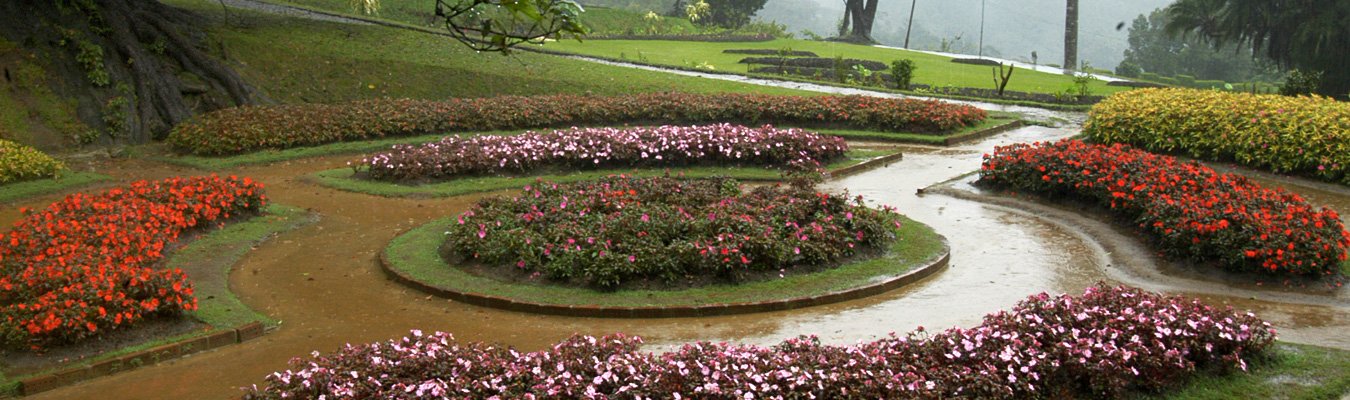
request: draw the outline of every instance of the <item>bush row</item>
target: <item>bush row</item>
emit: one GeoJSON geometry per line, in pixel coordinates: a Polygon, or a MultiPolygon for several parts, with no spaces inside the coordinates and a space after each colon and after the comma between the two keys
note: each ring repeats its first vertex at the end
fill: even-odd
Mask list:
{"type": "Polygon", "coordinates": [[[1195,162],[1181,162],[1173,157],[1157,155],[1122,145],[1095,145],[1073,140],[1052,143],[1018,144],[996,148],[994,155],[985,155],[979,182],[1056,197],[1080,198],[1099,204],[1134,222],[1153,239],[1165,254],[1234,270],[1317,276],[1337,274],[1350,244],[1350,237],[1335,210],[1316,209],[1299,196],[1280,189],[1265,188],[1240,175],[1222,174],[1195,162]]]}
{"type": "Polygon", "coordinates": [[[726,54],[737,54],[760,55],[782,56],[785,55],[791,57],[819,57],[816,53],[808,51],[780,50],[773,49],[728,49],[721,51],[726,54]]]}
{"type": "Polygon", "coordinates": [[[1350,104],[1320,97],[1295,97],[1181,89],[1128,90],[1114,95],[1093,107],[1083,131],[1090,140],[1103,143],[1127,143],[1153,151],[1184,154],[1199,159],[1235,162],[1280,173],[1294,173],[1350,184],[1350,104]]]}
{"type": "Polygon", "coordinates": [[[156,268],[181,233],[244,213],[257,212],[266,200],[261,191],[262,185],[247,179],[211,177],[172,178],[157,182],[141,181],[97,195],[74,194],[39,211],[23,210],[24,216],[7,234],[0,234],[0,309],[0,333],[6,348],[38,347],[72,342],[115,329],[123,328],[150,317],[197,309],[192,287],[183,271],[156,268]]]}
{"type": "Polygon", "coordinates": [[[1089,287],[1082,296],[1034,294],[1010,310],[987,315],[982,324],[970,329],[955,328],[930,335],[924,331],[846,346],[823,345],[815,337],[792,338],[774,347],[698,342],[659,355],[640,351],[642,339],[617,334],[600,338],[576,335],[542,351],[520,352],[505,346],[457,342],[450,334],[413,331],[409,336],[387,342],[346,346],[335,353],[291,360],[292,369],[267,375],[264,386],[246,389],[245,399],[318,398],[524,398],[543,399],[668,398],[731,399],[926,399],[1119,398],[1134,392],[1152,392],[1180,384],[1198,371],[1213,373],[1247,368],[1247,360],[1264,352],[1274,340],[1275,330],[1252,314],[1214,308],[1194,299],[1164,296],[1124,287],[1089,287]]]}
{"type": "Polygon", "coordinates": [[[242,107],[216,111],[175,127],[167,141],[178,148],[200,155],[218,155],[392,136],[454,132],[604,124],[737,122],[836,126],[885,131],[930,133],[943,132],[979,123],[987,114],[976,107],[927,100],[887,99],[859,96],[826,96],[810,97],[734,94],[651,93],[610,97],[567,95],[525,97],[515,96],[437,101],[397,99],[368,100],[334,105],[316,104],[242,107]]]}
{"type": "Polygon", "coordinates": [[[488,198],[462,214],[448,232],[446,248],[453,256],[492,266],[544,274],[547,278],[610,289],[632,281],[670,282],[680,280],[705,281],[708,277],[732,283],[753,272],[784,272],[789,269],[833,265],[866,249],[879,250],[892,241],[899,223],[889,209],[869,209],[860,203],[799,187],[764,186],[743,194],[733,179],[682,180],[664,177],[642,179],[618,175],[594,181],[563,185],[544,182],[526,187],[522,196],[488,198]]]}
{"type": "Polygon", "coordinates": [[[858,66],[874,71],[881,71],[888,70],[889,66],[882,62],[856,59],[844,59],[813,57],[794,58],[774,57],[748,57],[737,62],[743,64],[763,64],[792,67],[817,68],[835,69],[840,67],[851,70],[858,66]]]}
{"type": "Polygon", "coordinates": [[[31,147],[7,140],[0,139],[0,185],[10,183],[22,181],[55,177],[57,173],[65,168],[64,164],[41,152],[31,147]]]}
{"type": "Polygon", "coordinates": [[[728,124],[700,126],[672,126],[625,128],[575,128],[544,133],[527,132],[521,135],[460,137],[450,136],[436,142],[420,145],[395,145],[391,150],[364,158],[356,168],[365,170],[370,178],[384,180],[411,180],[513,172],[526,172],[547,166],[562,166],[587,169],[620,166],[656,167],[714,163],[735,165],[782,166],[789,168],[811,168],[842,156],[848,149],[843,139],[795,129],[780,130],[769,126],[754,128],[728,124]]]}

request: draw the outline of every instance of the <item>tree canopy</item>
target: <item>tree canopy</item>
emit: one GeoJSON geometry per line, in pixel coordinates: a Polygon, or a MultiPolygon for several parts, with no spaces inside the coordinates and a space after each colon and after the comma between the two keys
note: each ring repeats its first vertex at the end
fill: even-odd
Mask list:
{"type": "Polygon", "coordinates": [[[1338,0],[1179,0],[1166,9],[1171,20],[1166,27],[1170,34],[1197,34],[1216,46],[1232,43],[1249,45],[1254,53],[1263,53],[1283,66],[1324,73],[1318,93],[1344,98],[1350,95],[1350,46],[1350,1],[1338,0]]]}
{"type": "Polygon", "coordinates": [[[1127,63],[1146,71],[1166,76],[1189,75],[1200,79],[1221,80],[1228,82],[1248,81],[1274,73],[1273,64],[1261,54],[1254,54],[1249,47],[1228,43],[1218,47],[1209,46],[1201,37],[1168,35],[1164,28],[1171,20],[1163,8],[1150,13],[1139,15],[1132,23],[1128,31],[1128,47],[1124,52],[1123,64],[1127,63]]]}

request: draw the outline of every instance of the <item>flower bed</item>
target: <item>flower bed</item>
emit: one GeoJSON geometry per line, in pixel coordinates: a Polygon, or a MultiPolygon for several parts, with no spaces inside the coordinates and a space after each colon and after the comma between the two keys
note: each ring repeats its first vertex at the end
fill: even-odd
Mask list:
{"type": "Polygon", "coordinates": [[[1294,97],[1186,89],[1145,89],[1119,93],[1093,107],[1083,133],[1092,141],[1109,144],[1118,143],[1132,144],[1152,151],[1181,153],[1199,159],[1234,162],[1279,173],[1294,173],[1350,184],[1350,103],[1319,97],[1294,97]]]}
{"type": "Polygon", "coordinates": [[[266,200],[261,191],[262,185],[247,179],[211,177],[173,178],[157,182],[142,181],[97,195],[74,194],[37,212],[25,210],[25,215],[8,234],[0,234],[0,300],[0,334],[6,347],[40,347],[77,341],[114,329],[124,328],[146,318],[197,309],[192,286],[181,269],[162,270],[155,267],[164,257],[164,253],[183,232],[240,214],[259,210],[266,200]]]}
{"type": "Polygon", "coordinates": [[[1335,211],[1315,208],[1298,196],[1279,189],[1264,188],[1239,175],[1221,174],[1194,162],[1187,163],[1122,145],[1106,146],[1067,140],[1053,143],[1019,144],[997,148],[993,155],[986,155],[980,174],[980,182],[1043,194],[1052,197],[1067,196],[1095,202],[1134,222],[1155,241],[1165,254],[1228,269],[1314,276],[1337,274],[1350,244],[1350,237],[1335,211]]]}
{"type": "Polygon", "coordinates": [[[548,278],[610,289],[628,282],[715,278],[734,282],[751,273],[775,273],[791,268],[826,267],[867,249],[878,249],[894,240],[893,228],[899,224],[889,209],[874,210],[843,198],[796,187],[761,187],[743,195],[733,179],[682,180],[670,178],[634,178],[619,175],[595,181],[564,185],[542,182],[525,188],[519,197],[486,199],[462,215],[448,233],[446,249],[453,255],[498,268],[542,273],[548,278]]]}
{"type": "Polygon", "coordinates": [[[0,184],[30,180],[55,177],[57,173],[66,167],[61,162],[31,147],[7,140],[0,139],[0,184]]]}
{"type": "Polygon", "coordinates": [[[447,137],[441,141],[420,145],[396,145],[389,151],[363,158],[357,168],[364,168],[369,178],[384,180],[408,180],[455,177],[464,175],[526,172],[548,166],[591,169],[624,166],[656,167],[707,164],[751,165],[808,168],[843,156],[848,149],[843,139],[794,129],[781,130],[766,126],[758,129],[727,124],[685,127],[591,128],[505,136],[447,137]]]}
{"type": "Polygon", "coordinates": [[[265,386],[246,389],[245,399],[314,398],[372,398],[405,399],[449,396],[471,398],[692,398],[721,399],[766,398],[918,398],[1115,398],[1133,391],[1153,391],[1177,384],[1199,371],[1246,370],[1246,361],[1268,349],[1276,332],[1252,314],[1211,307],[1191,298],[1161,296],[1131,288],[1089,287],[1082,296],[1032,295],[1010,310],[987,315],[982,324],[971,329],[956,328],[930,335],[923,331],[847,346],[824,345],[812,337],[793,338],[773,347],[706,342],[687,344],[675,351],[657,355],[640,351],[641,339],[618,334],[601,338],[574,336],[544,351],[520,352],[507,347],[481,343],[459,343],[450,334],[413,331],[407,338],[366,345],[348,345],[334,354],[291,360],[292,369],[267,375],[265,386]]]}
{"type": "Polygon", "coordinates": [[[930,100],[885,99],[859,96],[828,96],[806,97],[741,94],[709,94],[657,93],[610,97],[566,95],[526,97],[514,96],[438,101],[381,99],[331,105],[315,104],[242,107],[216,111],[175,127],[167,141],[176,147],[199,155],[219,155],[393,136],[455,132],[624,123],[677,123],[732,122],[835,126],[899,132],[938,133],[978,123],[986,117],[986,113],[978,108],[930,100]]]}
{"type": "Polygon", "coordinates": [[[761,64],[801,68],[830,69],[842,68],[851,71],[860,66],[871,71],[884,71],[890,68],[886,63],[876,61],[856,59],[841,59],[816,57],[787,58],[783,57],[746,57],[737,62],[743,64],[761,64]]]}

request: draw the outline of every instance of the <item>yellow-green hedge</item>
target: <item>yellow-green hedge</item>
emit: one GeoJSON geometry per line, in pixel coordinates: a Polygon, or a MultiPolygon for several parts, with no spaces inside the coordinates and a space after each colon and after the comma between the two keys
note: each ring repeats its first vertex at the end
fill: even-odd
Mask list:
{"type": "Polygon", "coordinates": [[[1126,143],[1152,151],[1184,154],[1197,159],[1235,162],[1252,167],[1280,173],[1292,173],[1350,184],[1350,104],[1322,97],[1291,97],[1276,95],[1259,95],[1203,90],[1168,88],[1134,90],[1116,94],[1093,106],[1083,132],[1092,141],[1103,143],[1126,143]]]}
{"type": "Polygon", "coordinates": [[[6,140],[0,139],[0,185],[14,182],[53,177],[65,167],[61,162],[31,147],[6,140]]]}

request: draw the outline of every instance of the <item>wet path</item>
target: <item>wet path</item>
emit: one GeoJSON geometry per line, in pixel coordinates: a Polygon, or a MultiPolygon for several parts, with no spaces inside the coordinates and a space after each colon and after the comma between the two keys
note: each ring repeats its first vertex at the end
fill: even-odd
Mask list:
{"type": "MultiPolygon", "coordinates": [[[[247,304],[283,322],[280,329],[258,340],[45,393],[38,398],[218,398],[238,395],[237,387],[258,383],[265,374],[286,367],[287,359],[314,351],[331,351],[346,343],[370,342],[401,336],[411,329],[448,331],[465,340],[487,340],[535,350],[574,333],[599,334],[622,332],[644,336],[654,349],[692,340],[735,341],[770,344],[801,334],[818,334],[827,342],[847,343],[925,326],[932,328],[974,325],[983,314],[1008,307],[1032,292],[1074,292],[1110,276],[1103,271],[1101,253],[1072,230],[1020,213],[945,196],[915,194],[916,190],[977,170],[982,154],[1001,144],[1060,138],[1074,134],[1071,130],[1028,127],[960,148],[905,147],[906,159],[891,166],[825,184],[825,190],[845,191],[900,208],[903,213],[932,226],[950,239],[953,250],[952,268],[914,286],[872,298],[809,309],[725,317],[645,320],[570,318],[524,314],[470,306],[428,296],[389,281],[376,265],[376,253],[399,232],[465,209],[474,198],[439,200],[387,199],[330,190],[301,182],[296,176],[342,165],[348,157],[321,158],[229,171],[263,180],[274,202],[312,209],[323,215],[321,222],[282,236],[259,247],[239,264],[230,284],[247,304]]],[[[1215,297],[1254,310],[1277,325],[1285,339],[1350,348],[1350,340],[1342,334],[1350,325],[1347,307],[1314,307],[1215,297]]],[[[103,167],[102,171],[123,179],[157,178],[194,172],[145,161],[119,160],[103,167]]],[[[0,222],[9,223],[15,218],[12,210],[2,210],[0,222]]],[[[1344,200],[1336,193],[1319,193],[1314,197],[1344,200]]]]}

